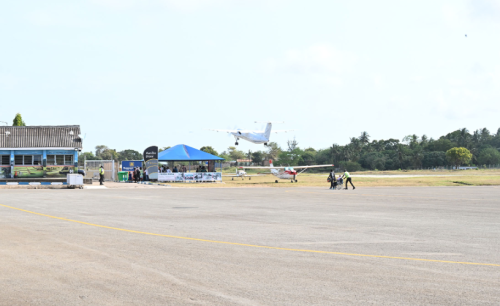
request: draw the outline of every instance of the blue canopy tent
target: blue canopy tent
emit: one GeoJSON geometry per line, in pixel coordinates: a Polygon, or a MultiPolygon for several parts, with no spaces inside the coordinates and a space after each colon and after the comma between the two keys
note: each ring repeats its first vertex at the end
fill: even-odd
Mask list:
{"type": "Polygon", "coordinates": [[[225,159],[205,152],[183,144],[179,144],[166,150],[159,153],[158,156],[158,161],[185,161],[189,162],[198,161],[222,161],[225,159]]]}

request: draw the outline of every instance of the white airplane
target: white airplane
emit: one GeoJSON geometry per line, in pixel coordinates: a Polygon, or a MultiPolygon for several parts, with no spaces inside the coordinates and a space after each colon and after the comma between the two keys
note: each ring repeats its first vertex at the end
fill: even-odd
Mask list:
{"type": "Polygon", "coordinates": [[[232,179],[233,181],[235,177],[238,178],[242,178],[243,181],[245,177],[248,177],[250,181],[251,179],[251,177],[256,177],[261,176],[263,175],[251,175],[247,174],[247,172],[243,170],[236,170],[236,174],[234,175],[222,175],[225,177],[232,177],[232,179]]]}
{"type": "MultiPolygon", "coordinates": [[[[273,160],[269,160],[270,166],[268,167],[250,167],[242,166],[238,168],[243,169],[270,169],[273,175],[280,179],[290,179],[292,183],[297,182],[296,177],[297,176],[305,171],[310,168],[331,167],[335,166],[333,164],[323,165],[302,166],[288,167],[274,167],[272,161],[273,160]],[[296,169],[303,169],[299,173],[296,169]]],[[[275,180],[275,183],[278,183],[278,180],[275,180]]]]}
{"type": "MultiPolygon", "coordinates": [[[[238,140],[243,139],[256,144],[263,144],[267,147],[267,144],[270,140],[270,136],[272,128],[272,122],[267,122],[266,128],[264,131],[244,130],[240,129],[232,130],[210,129],[209,130],[220,132],[224,132],[232,134],[236,139],[235,145],[239,145],[238,140]]],[[[274,130],[273,133],[286,132],[292,131],[294,130],[274,130]]],[[[274,122],[277,123],[284,123],[282,122],[274,122]]],[[[259,122],[254,122],[257,123],[259,122]]]]}

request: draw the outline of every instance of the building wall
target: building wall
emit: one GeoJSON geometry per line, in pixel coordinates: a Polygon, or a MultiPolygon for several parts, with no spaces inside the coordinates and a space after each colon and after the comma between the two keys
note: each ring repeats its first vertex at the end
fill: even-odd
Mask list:
{"type": "Polygon", "coordinates": [[[21,149],[11,150],[4,150],[0,149],[0,155],[2,158],[0,161],[0,178],[65,178],[70,171],[76,172],[78,163],[78,152],[74,150],[59,150],[56,148],[52,150],[25,150],[21,149]],[[15,164],[22,160],[23,165],[15,164]],[[3,163],[1,162],[7,160],[8,155],[8,164],[3,163]]]}

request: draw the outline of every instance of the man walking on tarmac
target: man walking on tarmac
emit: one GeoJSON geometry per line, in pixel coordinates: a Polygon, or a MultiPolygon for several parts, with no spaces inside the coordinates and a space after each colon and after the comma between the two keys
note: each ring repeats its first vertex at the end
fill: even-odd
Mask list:
{"type": "Polygon", "coordinates": [[[330,173],[328,178],[331,184],[330,189],[335,189],[336,185],[337,185],[336,181],[335,174],[334,170],[332,169],[330,173]]]}
{"type": "Polygon", "coordinates": [[[347,186],[348,182],[350,183],[353,188],[354,191],[355,187],[352,182],[352,180],[349,173],[345,168],[344,171],[343,177],[345,180],[345,190],[349,189],[348,188],[347,186]]]}
{"type": "Polygon", "coordinates": [[[99,171],[100,178],[99,182],[100,180],[100,185],[103,185],[104,179],[104,172],[103,165],[101,165],[99,171]]]}

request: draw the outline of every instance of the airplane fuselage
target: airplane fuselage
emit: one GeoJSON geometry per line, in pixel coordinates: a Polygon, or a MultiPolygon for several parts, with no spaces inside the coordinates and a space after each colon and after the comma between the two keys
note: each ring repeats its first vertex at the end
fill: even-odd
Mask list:
{"type": "Polygon", "coordinates": [[[231,133],[235,138],[237,142],[239,139],[243,139],[256,144],[261,144],[269,142],[269,138],[265,136],[265,134],[261,132],[249,131],[247,132],[243,131],[239,131],[237,132],[233,132],[231,133]]]}
{"type": "Polygon", "coordinates": [[[277,169],[271,169],[271,172],[272,174],[280,179],[295,179],[298,174],[297,171],[293,170],[287,170],[281,171],[277,169]]]}

